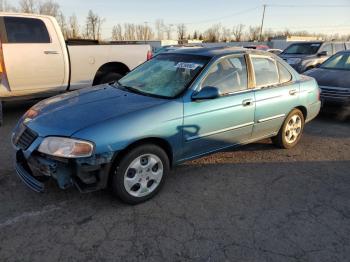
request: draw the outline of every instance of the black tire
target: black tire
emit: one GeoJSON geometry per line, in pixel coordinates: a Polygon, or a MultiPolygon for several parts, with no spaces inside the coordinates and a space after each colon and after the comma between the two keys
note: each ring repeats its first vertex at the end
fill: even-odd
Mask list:
{"type": "Polygon", "coordinates": [[[304,122],[305,122],[303,114],[299,109],[293,109],[288,115],[285,120],[277,135],[277,136],[271,138],[272,142],[278,147],[284,149],[288,149],[292,148],[297,145],[300,140],[301,139],[304,127],[304,122]],[[286,136],[287,133],[286,128],[288,124],[291,120],[293,116],[297,116],[300,118],[301,124],[300,130],[299,133],[294,142],[288,142],[286,136]]]}
{"type": "Polygon", "coordinates": [[[108,73],[102,76],[100,82],[99,80],[99,84],[111,83],[117,81],[123,77],[121,74],[115,72],[111,72],[109,73],[108,73]]]}
{"type": "MultiPolygon", "coordinates": [[[[111,182],[112,184],[112,192],[124,202],[133,205],[141,203],[148,200],[157,194],[163,185],[170,170],[169,159],[165,151],[160,147],[156,145],[150,144],[146,144],[134,148],[127,152],[118,163],[116,163],[112,169],[111,177],[112,176],[111,182]],[[154,155],[158,157],[162,163],[163,169],[163,173],[160,181],[153,191],[147,195],[143,196],[135,196],[129,193],[124,184],[124,180],[127,174],[126,173],[128,169],[130,170],[129,166],[132,162],[138,158],[144,155],[154,155]]],[[[137,175],[141,175],[136,172],[135,176],[137,175]]]]}

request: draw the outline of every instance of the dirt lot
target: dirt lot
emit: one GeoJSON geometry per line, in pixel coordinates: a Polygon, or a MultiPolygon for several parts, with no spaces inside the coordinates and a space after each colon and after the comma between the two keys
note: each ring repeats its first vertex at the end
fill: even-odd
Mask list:
{"type": "Polygon", "coordinates": [[[26,187],[15,174],[12,163],[13,152],[10,143],[10,131],[18,118],[26,110],[26,106],[5,109],[5,126],[0,129],[0,261],[7,261],[260,261],[326,261],[350,261],[350,121],[335,120],[333,115],[323,115],[308,125],[300,145],[291,150],[280,150],[273,147],[268,140],[194,161],[175,168],[160,194],[149,202],[136,206],[124,205],[105,191],[82,195],[74,189],[62,192],[52,182],[47,193],[37,194],[26,187]]]}

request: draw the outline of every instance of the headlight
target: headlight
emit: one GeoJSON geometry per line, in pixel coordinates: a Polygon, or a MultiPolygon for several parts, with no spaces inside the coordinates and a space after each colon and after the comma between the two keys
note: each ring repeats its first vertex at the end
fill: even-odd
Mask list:
{"type": "Polygon", "coordinates": [[[301,58],[288,58],[287,61],[288,64],[297,64],[301,62],[301,58]]]}
{"type": "Polygon", "coordinates": [[[60,137],[46,137],[42,142],[39,147],[38,151],[42,153],[54,156],[68,158],[72,158],[87,157],[91,156],[94,148],[94,145],[90,142],[75,139],[60,137]]]}

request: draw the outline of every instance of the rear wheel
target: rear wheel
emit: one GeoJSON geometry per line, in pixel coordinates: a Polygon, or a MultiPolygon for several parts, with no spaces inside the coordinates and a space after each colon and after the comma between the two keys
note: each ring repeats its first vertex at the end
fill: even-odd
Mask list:
{"type": "Polygon", "coordinates": [[[298,143],[301,138],[304,126],[304,117],[302,112],[298,109],[293,109],[286,118],[277,136],[273,137],[272,140],[275,145],[281,148],[288,149],[294,147],[298,143]]]}
{"type": "Polygon", "coordinates": [[[113,169],[112,178],[112,187],[114,194],[118,196],[123,201],[130,204],[137,204],[145,201],[153,197],[161,188],[169,172],[169,160],[164,150],[156,145],[149,144],[137,147],[129,151],[113,169]]]}

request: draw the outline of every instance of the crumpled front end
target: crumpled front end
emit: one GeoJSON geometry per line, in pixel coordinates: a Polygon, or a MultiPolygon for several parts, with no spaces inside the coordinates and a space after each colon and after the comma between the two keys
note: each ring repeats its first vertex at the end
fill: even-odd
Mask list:
{"type": "Polygon", "coordinates": [[[88,192],[106,188],[111,165],[114,155],[112,152],[97,154],[84,158],[61,158],[48,155],[41,153],[37,150],[43,140],[37,133],[29,128],[25,124],[20,123],[13,134],[12,138],[12,142],[16,150],[16,159],[15,166],[16,172],[23,182],[32,189],[37,192],[45,192],[45,182],[51,179],[55,179],[60,189],[66,189],[75,185],[81,192],[88,192]]]}

